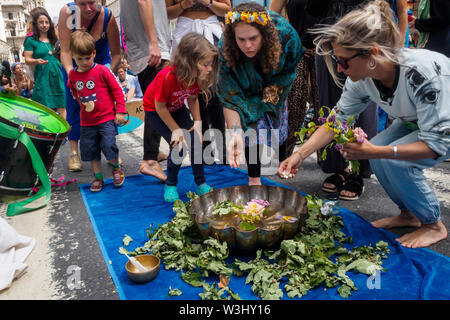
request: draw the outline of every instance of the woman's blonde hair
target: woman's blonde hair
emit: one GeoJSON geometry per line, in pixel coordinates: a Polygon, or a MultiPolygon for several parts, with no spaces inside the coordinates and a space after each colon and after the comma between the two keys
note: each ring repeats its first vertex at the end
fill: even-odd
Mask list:
{"type": "Polygon", "coordinates": [[[207,103],[211,95],[211,89],[215,84],[217,79],[219,55],[217,48],[202,35],[195,33],[187,33],[181,40],[176,49],[170,64],[175,67],[175,73],[178,80],[184,84],[187,88],[193,85],[197,81],[203,95],[205,95],[207,103]],[[212,72],[210,72],[208,79],[202,81],[198,81],[199,71],[198,65],[201,60],[212,58],[212,72]]]}
{"type": "Polygon", "coordinates": [[[334,25],[328,26],[323,26],[310,31],[319,36],[314,39],[317,54],[324,56],[328,69],[337,85],[341,87],[343,86],[342,80],[339,76],[331,60],[331,54],[333,54],[332,44],[337,44],[348,50],[353,50],[364,53],[369,57],[370,55],[369,51],[374,47],[378,47],[379,55],[371,58],[378,60],[387,60],[394,64],[399,64],[399,54],[398,50],[402,47],[403,40],[389,4],[384,0],[374,0],[361,8],[353,10],[337,21],[334,25]]]}

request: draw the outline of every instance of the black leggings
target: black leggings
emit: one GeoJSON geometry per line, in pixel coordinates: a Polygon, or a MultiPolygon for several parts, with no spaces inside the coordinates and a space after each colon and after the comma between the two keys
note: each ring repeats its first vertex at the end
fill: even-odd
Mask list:
{"type": "MultiPolygon", "coordinates": [[[[248,169],[248,176],[254,178],[261,177],[261,162],[260,160],[263,149],[263,144],[256,145],[256,144],[250,147],[246,146],[245,149],[245,157],[248,169]]],[[[285,142],[279,146],[278,155],[280,162],[286,159],[286,142],[285,142]]]]}
{"type": "MultiPolygon", "coordinates": [[[[184,154],[184,147],[182,153],[178,152],[178,144],[174,149],[170,144],[172,133],[170,130],[159,116],[156,111],[152,112],[146,111],[146,116],[151,124],[153,129],[161,135],[167,142],[170,148],[167,165],[167,176],[166,185],[171,186],[176,186],[178,181],[178,174],[184,154]],[[177,161],[174,163],[175,158],[177,161]]],[[[190,145],[188,145],[190,152],[191,166],[194,174],[194,178],[197,185],[205,184],[204,169],[202,155],[202,147],[197,135],[193,129],[190,133],[190,140],[185,135],[185,141],[190,141],[190,145]],[[195,138],[198,141],[194,141],[195,138]]],[[[189,130],[193,126],[194,122],[191,119],[189,110],[185,106],[171,113],[171,115],[181,129],[189,130]]]]}

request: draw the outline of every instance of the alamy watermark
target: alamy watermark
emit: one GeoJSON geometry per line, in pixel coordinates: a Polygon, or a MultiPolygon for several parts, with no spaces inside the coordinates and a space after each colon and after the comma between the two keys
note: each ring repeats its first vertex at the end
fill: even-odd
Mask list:
{"type": "Polygon", "coordinates": [[[180,165],[189,152],[194,157],[190,159],[192,164],[200,164],[204,163],[209,164],[217,163],[224,164],[229,164],[229,160],[225,153],[234,152],[237,148],[237,152],[240,156],[239,163],[245,163],[245,149],[247,148],[248,157],[247,164],[255,164],[259,162],[262,165],[274,165],[278,164],[278,158],[280,142],[279,133],[279,129],[253,129],[251,128],[245,131],[241,129],[229,129],[225,130],[225,136],[219,129],[208,129],[203,135],[203,142],[201,142],[198,135],[194,131],[190,131],[183,129],[183,139],[181,152],[178,145],[174,147],[170,155],[170,159],[173,164],[180,165]],[[263,149],[262,145],[269,146],[263,149]],[[204,142],[210,142],[209,144],[204,142]]]}

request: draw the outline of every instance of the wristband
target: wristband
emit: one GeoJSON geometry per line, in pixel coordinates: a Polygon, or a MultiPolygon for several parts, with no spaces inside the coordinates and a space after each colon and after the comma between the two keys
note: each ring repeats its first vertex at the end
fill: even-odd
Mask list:
{"type": "Polygon", "coordinates": [[[394,154],[394,158],[397,159],[398,157],[397,151],[397,147],[395,144],[393,147],[394,154]]]}
{"type": "Polygon", "coordinates": [[[213,0],[210,0],[209,6],[208,4],[206,7],[209,8],[212,6],[213,0]]]}

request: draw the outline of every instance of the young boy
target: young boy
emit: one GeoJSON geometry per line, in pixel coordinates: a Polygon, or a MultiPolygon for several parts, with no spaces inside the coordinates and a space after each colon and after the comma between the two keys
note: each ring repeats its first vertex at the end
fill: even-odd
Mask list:
{"type": "Polygon", "coordinates": [[[119,187],[123,184],[125,177],[119,163],[119,152],[115,139],[116,133],[115,126],[124,123],[126,111],[123,91],[112,73],[107,67],[94,63],[95,52],[95,41],[89,33],[77,31],[71,35],[70,48],[73,58],[77,65],[68,75],[68,85],[73,95],[80,104],[80,117],[81,131],[80,142],[81,160],[91,162],[95,177],[90,189],[94,193],[102,190],[104,181],[101,164],[101,150],[113,168],[113,174],[114,186],[119,187]]]}

